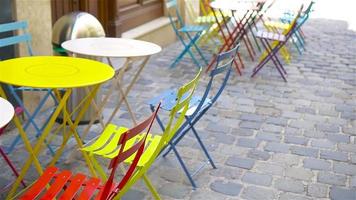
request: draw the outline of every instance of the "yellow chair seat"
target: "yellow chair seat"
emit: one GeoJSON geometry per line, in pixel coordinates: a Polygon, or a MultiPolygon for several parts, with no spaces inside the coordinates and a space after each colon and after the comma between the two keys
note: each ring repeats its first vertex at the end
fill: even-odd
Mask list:
{"type": "MultiPolygon", "coordinates": [[[[91,144],[81,149],[82,151],[86,151],[91,155],[98,155],[106,158],[111,159],[118,155],[120,147],[117,145],[120,138],[123,133],[129,129],[125,127],[118,127],[113,124],[109,124],[105,129],[101,135],[91,144]]],[[[144,166],[149,160],[156,149],[161,139],[161,135],[148,134],[145,147],[145,150],[139,161],[138,166],[144,166]]],[[[143,134],[141,134],[129,140],[126,144],[125,149],[130,147],[135,144],[135,140],[140,139],[143,134]]],[[[135,153],[124,162],[131,163],[134,158],[135,153]]]]}
{"type": "Polygon", "coordinates": [[[266,26],[280,29],[288,29],[290,26],[290,24],[276,21],[266,21],[265,24],[266,26]]]}

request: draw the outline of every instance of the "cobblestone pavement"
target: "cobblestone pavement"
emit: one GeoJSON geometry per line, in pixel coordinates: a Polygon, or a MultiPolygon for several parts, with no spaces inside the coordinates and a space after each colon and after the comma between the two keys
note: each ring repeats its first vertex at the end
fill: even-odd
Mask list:
{"type": "MultiPolygon", "coordinates": [[[[242,77],[234,75],[218,102],[197,125],[197,129],[215,160],[218,170],[207,166],[194,178],[199,186],[193,190],[173,155],[156,161],[149,174],[163,199],[248,199],[262,200],[275,199],[287,200],[298,199],[328,199],[347,200],[356,199],[356,53],[356,33],[348,30],[346,23],[340,21],[313,19],[306,24],[304,31],[307,37],[307,50],[303,55],[293,52],[292,64],[285,65],[288,73],[288,83],[284,83],[275,68],[267,65],[253,80],[249,76],[255,63],[249,61],[245,54],[246,66],[242,77]]],[[[174,69],[167,68],[180,49],[179,43],[170,46],[158,55],[154,56],[144,70],[142,75],[130,94],[129,99],[139,119],[151,113],[144,101],[165,89],[178,87],[192,78],[196,70],[189,58],[185,59],[174,69]]],[[[191,132],[180,144],[178,149],[192,171],[205,160],[191,132]]],[[[76,149],[74,140],[71,140],[66,152],[58,164],[59,167],[83,172],[87,171],[80,154],[70,154],[76,149]]],[[[140,181],[126,196],[125,199],[148,199],[152,198],[140,181]]],[[[27,156],[22,147],[9,156],[20,166],[27,156]]],[[[12,178],[8,169],[4,167],[4,163],[1,160],[0,184],[8,183],[12,178]]],[[[131,124],[126,109],[122,107],[121,115],[113,121],[117,124],[131,124]]],[[[5,136],[1,143],[6,145],[15,132],[5,136]]],[[[50,156],[45,150],[41,156],[42,162],[49,160],[50,156]]],[[[37,175],[34,169],[25,180],[33,180],[37,175]]],[[[93,137],[99,133],[94,128],[89,135],[93,137]]],[[[206,79],[203,79],[198,91],[202,91],[206,79]]],[[[117,97],[110,100],[112,106],[117,97]]],[[[247,52],[242,48],[243,55],[247,52]]],[[[109,105],[107,111],[113,108],[109,105]]],[[[166,113],[161,112],[161,117],[166,113]]]]}

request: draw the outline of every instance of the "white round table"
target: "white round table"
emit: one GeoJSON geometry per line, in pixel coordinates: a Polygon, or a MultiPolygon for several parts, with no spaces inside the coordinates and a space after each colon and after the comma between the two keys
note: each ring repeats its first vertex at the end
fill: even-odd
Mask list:
{"type": "Polygon", "coordinates": [[[6,100],[0,97],[0,128],[4,127],[5,126],[10,122],[13,117],[15,112],[14,109],[14,108],[11,103],[10,103],[6,100]]]}
{"type": "Polygon", "coordinates": [[[63,48],[73,53],[91,56],[106,57],[115,58],[113,57],[120,58],[138,57],[145,56],[149,56],[158,53],[162,50],[161,47],[153,43],[138,40],[122,38],[99,37],[95,38],[82,38],[65,41],[62,45],[63,48]]]}
{"type": "MultiPolygon", "coordinates": [[[[138,40],[123,38],[101,37],[95,37],[93,38],[82,38],[70,40],[63,42],[61,46],[66,50],[72,53],[79,55],[99,57],[107,58],[109,63],[117,73],[112,80],[112,86],[103,99],[100,105],[93,104],[97,114],[96,118],[98,118],[103,128],[104,128],[106,124],[110,123],[118,111],[121,104],[123,101],[125,103],[132,120],[133,120],[134,124],[137,124],[136,120],[128,101],[127,100],[127,95],[137,80],[144,67],[147,63],[151,55],[159,53],[162,49],[159,45],[149,42],[138,40]],[[113,111],[106,123],[105,124],[100,116],[110,97],[115,89],[119,92],[120,98],[113,111]],[[130,66],[133,66],[132,63],[142,59],[144,60],[138,65],[136,72],[132,73],[131,81],[125,81],[127,86],[125,90],[120,83],[130,66]],[[114,66],[110,59],[111,58],[123,58],[127,60],[122,66],[114,66]]],[[[95,120],[94,118],[93,118],[83,133],[83,137],[85,137],[95,120]]]]}

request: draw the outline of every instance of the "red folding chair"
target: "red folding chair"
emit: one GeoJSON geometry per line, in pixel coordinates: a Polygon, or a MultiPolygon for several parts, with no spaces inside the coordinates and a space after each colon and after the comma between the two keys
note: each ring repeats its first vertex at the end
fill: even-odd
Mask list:
{"type": "Polygon", "coordinates": [[[110,176],[106,182],[102,185],[100,179],[92,177],[88,177],[80,173],[74,174],[68,170],[60,170],[53,166],[48,167],[35,183],[28,189],[17,195],[21,198],[14,197],[17,199],[25,200],[40,199],[49,199],[47,200],[58,199],[65,200],[78,199],[82,200],[87,199],[106,200],[113,199],[123,191],[127,191],[126,185],[128,187],[132,185],[132,181],[136,181],[142,172],[137,166],[142,154],[145,150],[145,144],[147,136],[150,131],[152,124],[156,117],[161,104],[159,104],[155,112],[153,112],[151,116],[135,127],[124,132],[119,132],[123,128],[118,128],[116,134],[121,134],[118,143],[119,154],[111,160],[109,167],[111,170],[110,176]],[[114,180],[116,170],[119,164],[132,157],[133,157],[133,161],[129,165],[126,172],[119,183],[115,183],[114,180]],[[147,132],[143,131],[147,128],[147,132]]]}

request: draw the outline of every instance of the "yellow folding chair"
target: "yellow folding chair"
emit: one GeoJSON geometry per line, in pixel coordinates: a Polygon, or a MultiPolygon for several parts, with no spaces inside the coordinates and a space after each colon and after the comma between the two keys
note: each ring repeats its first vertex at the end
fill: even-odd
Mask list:
{"type": "MultiPolygon", "coordinates": [[[[171,111],[169,114],[169,119],[164,132],[161,134],[148,134],[144,152],[137,165],[138,167],[137,172],[126,185],[117,196],[117,198],[121,198],[124,193],[139,179],[142,178],[155,199],[160,199],[159,195],[146,174],[148,170],[162,150],[167,146],[178,130],[181,126],[185,118],[185,115],[189,107],[190,101],[198,83],[201,74],[202,68],[200,68],[196,76],[188,83],[178,89],[174,101],[162,101],[161,108],[165,110],[170,107],[171,111]]],[[[128,129],[124,127],[117,128],[117,126],[113,124],[109,124],[105,129],[101,135],[93,139],[94,142],[89,142],[87,146],[80,150],[88,152],[90,156],[99,156],[110,159],[118,155],[119,151],[117,146],[118,140],[122,132],[128,129]]],[[[132,162],[134,157],[130,157],[124,161],[128,164],[132,162]]],[[[93,163],[96,169],[100,170],[101,166],[97,163],[93,163]]],[[[128,143],[127,146],[129,147],[133,144],[128,143]]]]}
{"type": "MultiPolygon", "coordinates": [[[[196,12],[191,0],[186,0],[186,4],[187,14],[190,20],[191,21],[197,24],[201,24],[208,25],[209,27],[202,35],[198,42],[201,44],[204,44],[210,47],[214,50],[218,46],[224,42],[223,38],[222,37],[219,33],[219,28],[213,13],[214,12],[209,6],[209,0],[199,0],[199,9],[201,11],[197,17],[196,12]]],[[[218,20],[222,21],[223,19],[220,13],[215,13],[218,19],[218,20]]],[[[226,18],[231,13],[223,13],[226,18]]]]}

